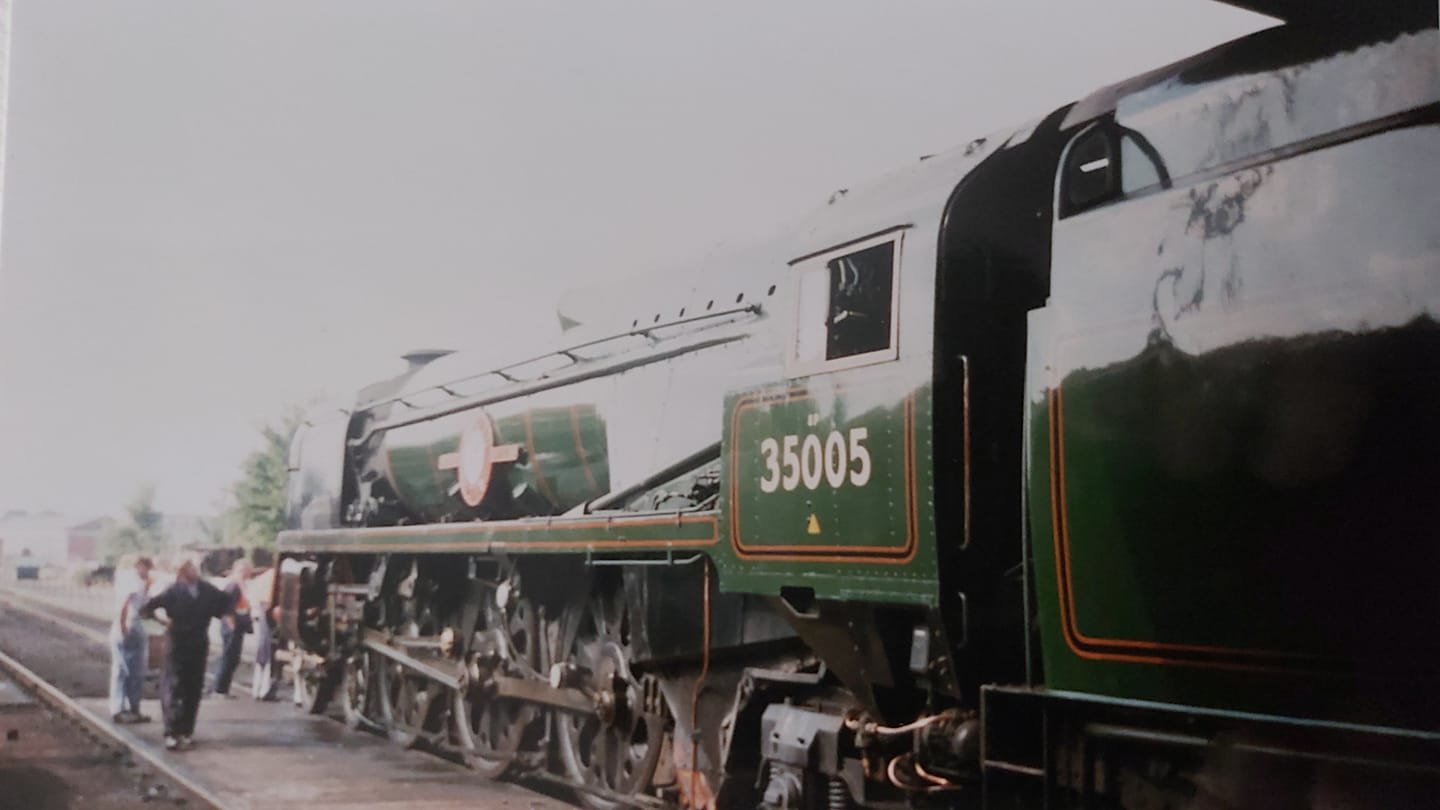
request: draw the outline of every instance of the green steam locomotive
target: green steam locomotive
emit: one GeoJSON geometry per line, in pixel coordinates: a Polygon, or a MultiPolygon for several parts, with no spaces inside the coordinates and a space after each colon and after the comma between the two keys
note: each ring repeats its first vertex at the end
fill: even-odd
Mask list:
{"type": "Polygon", "coordinates": [[[646,289],[597,291],[562,304],[565,341],[533,357],[414,352],[406,373],[360,391],[351,408],[312,415],[293,442],[279,617],[306,701],[316,712],[337,701],[352,724],[454,751],[484,775],[520,774],[567,783],[590,806],[766,807],[1037,806],[1185,807],[1427,805],[1440,782],[1440,538],[1432,522],[1440,486],[1440,40],[1433,6],[1396,4],[1384,13],[1281,25],[1098,91],[1079,102],[844,192],[776,239],[709,259],[646,289]]]}

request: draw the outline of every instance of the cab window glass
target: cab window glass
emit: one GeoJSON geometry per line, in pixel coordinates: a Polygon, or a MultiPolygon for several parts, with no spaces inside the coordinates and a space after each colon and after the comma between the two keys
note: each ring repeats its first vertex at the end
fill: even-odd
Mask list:
{"type": "Polygon", "coordinates": [[[1077,214],[1151,188],[1170,186],[1170,176],[1158,154],[1145,138],[1136,132],[1101,123],[1081,133],[1072,144],[1066,157],[1062,175],[1062,193],[1059,201],[1061,217],[1077,214]]]}
{"type": "Polygon", "coordinates": [[[891,304],[893,288],[894,242],[887,242],[855,253],[832,259],[827,264],[829,284],[828,330],[825,359],[831,360],[883,350],[889,347],[891,327],[891,304]]]}
{"type": "Polygon", "coordinates": [[[1078,138],[1071,148],[1064,171],[1065,214],[1077,213],[1111,199],[1118,190],[1116,158],[1109,133],[1101,127],[1095,127],[1078,138]]]}
{"type": "Polygon", "coordinates": [[[800,265],[798,278],[795,341],[791,364],[805,367],[809,371],[894,357],[896,305],[896,269],[899,239],[893,236],[860,245],[848,251],[817,258],[800,265]]]}
{"type": "Polygon", "coordinates": [[[1161,165],[1156,162],[1152,151],[1147,151],[1133,134],[1125,133],[1120,142],[1121,189],[1126,195],[1156,186],[1162,186],[1168,184],[1168,176],[1161,165]]]}

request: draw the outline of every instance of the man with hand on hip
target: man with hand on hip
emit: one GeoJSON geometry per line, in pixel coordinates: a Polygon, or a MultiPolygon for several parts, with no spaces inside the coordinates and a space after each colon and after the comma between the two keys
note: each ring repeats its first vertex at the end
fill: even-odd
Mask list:
{"type": "Polygon", "coordinates": [[[191,744],[203,687],[208,649],[208,632],[211,619],[233,616],[233,603],[222,591],[202,579],[194,560],[186,560],[178,569],[176,583],[145,602],[140,615],[149,618],[158,610],[165,611],[168,647],[161,687],[165,726],[165,747],[171,750],[188,748],[191,744]]]}

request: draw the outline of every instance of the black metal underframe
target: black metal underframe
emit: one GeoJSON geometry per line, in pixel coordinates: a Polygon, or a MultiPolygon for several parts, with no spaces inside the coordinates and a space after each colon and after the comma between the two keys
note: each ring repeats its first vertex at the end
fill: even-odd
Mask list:
{"type": "Polygon", "coordinates": [[[988,794],[994,790],[993,779],[1002,774],[1027,779],[1042,791],[1043,807],[1070,806],[1057,782],[1057,755],[1062,727],[1081,743],[1080,800],[1086,804],[1094,798],[1095,742],[1139,743],[1153,749],[1223,749],[1250,756],[1326,763],[1440,777],[1440,732],[1173,704],[1030,687],[989,685],[981,689],[981,767],[984,791],[988,794]],[[1007,758],[995,753],[997,729],[1026,722],[1038,721],[1040,745],[1033,758],[1007,758]],[[1387,750],[1410,754],[1386,758],[1345,754],[1354,747],[1338,743],[1363,740],[1388,743],[1387,750]],[[1263,739],[1263,734],[1299,734],[1320,742],[1309,749],[1263,739]],[[1238,732],[1260,735],[1261,739],[1225,738],[1238,732]]]}

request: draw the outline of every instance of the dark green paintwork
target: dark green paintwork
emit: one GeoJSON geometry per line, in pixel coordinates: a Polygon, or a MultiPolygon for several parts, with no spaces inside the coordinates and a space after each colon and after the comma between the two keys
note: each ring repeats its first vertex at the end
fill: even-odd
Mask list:
{"type": "Polygon", "coordinates": [[[833,412],[823,414],[819,403],[803,387],[775,393],[759,392],[730,398],[726,409],[732,414],[729,447],[730,514],[737,553],[759,557],[772,554],[815,554],[902,558],[911,554],[917,541],[912,518],[914,511],[911,402],[907,398],[897,406],[877,407],[860,414],[848,414],[844,398],[837,399],[833,412]],[[764,442],[770,452],[754,452],[764,442]]]}
{"type": "MultiPolygon", "coordinates": [[[[565,406],[536,407],[523,403],[503,403],[491,409],[496,445],[516,445],[523,449],[518,461],[495,466],[490,491],[506,490],[501,497],[487,497],[488,512],[504,518],[518,512],[562,512],[609,491],[610,482],[605,421],[593,404],[583,403],[565,406]],[[523,504],[522,510],[509,504],[523,504]]],[[[404,502],[420,513],[438,519],[455,515],[463,509],[458,497],[450,493],[456,482],[456,471],[439,469],[440,456],[457,451],[461,432],[482,414],[477,409],[388,431],[383,441],[392,484],[404,502]]]]}
{"type": "MultiPolygon", "coordinates": [[[[714,557],[726,590],[776,595],[785,587],[812,589],[817,598],[935,605],[938,575],[935,564],[931,444],[932,398],[929,386],[910,387],[897,378],[895,369],[838,375],[844,382],[821,378],[734,394],[727,399],[727,420],[722,450],[725,467],[720,505],[722,542],[714,557]],[[767,437],[782,441],[786,434],[828,436],[832,430],[846,437],[857,426],[869,431],[864,445],[871,456],[871,479],[857,487],[849,477],[835,489],[824,476],[813,491],[802,482],[792,490],[763,491],[759,482],[767,475],[762,443],[767,437]]],[[[860,469],[852,458],[846,469],[860,469]]]]}
{"type": "MultiPolygon", "coordinates": [[[[1329,702],[1325,712],[1348,717],[1361,680],[1395,683],[1433,676],[1440,657],[1440,617],[1433,608],[1439,552],[1432,536],[1430,500],[1418,494],[1440,488],[1440,433],[1430,425],[1440,401],[1434,365],[1440,356],[1440,326],[1427,319],[1394,331],[1251,343],[1188,359],[1159,346],[1121,367],[1071,375],[1062,387],[1059,425],[1051,423],[1055,401],[1035,409],[1032,454],[1032,522],[1050,682],[1052,686],[1169,701],[1275,710],[1296,700],[1329,702]],[[1064,604],[1066,568],[1073,599],[1064,604]],[[1051,501],[1063,484],[1063,502],[1051,501]]],[[[1392,722],[1420,721],[1411,711],[1368,705],[1368,716],[1384,711],[1392,722]]]]}

